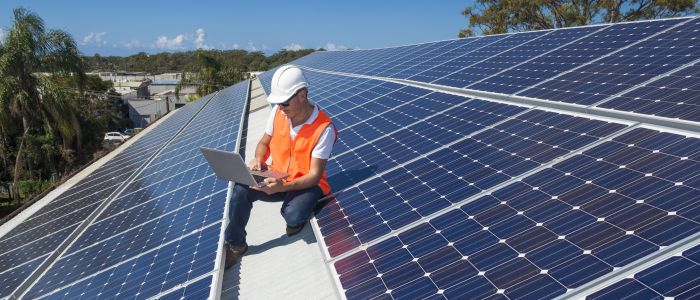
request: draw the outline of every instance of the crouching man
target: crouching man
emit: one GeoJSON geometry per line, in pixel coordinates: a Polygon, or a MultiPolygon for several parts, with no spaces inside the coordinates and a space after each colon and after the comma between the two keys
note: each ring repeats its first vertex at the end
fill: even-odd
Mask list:
{"type": "Polygon", "coordinates": [[[308,83],[300,68],[288,65],[280,68],[274,73],[271,84],[271,93],[267,101],[276,105],[268,119],[264,134],[257,145],[254,158],[250,163],[251,170],[264,170],[268,167],[265,162],[272,156],[271,170],[290,174],[284,179],[267,178],[263,187],[253,187],[236,184],[230,201],[228,214],[230,221],[225,231],[226,249],[226,268],[233,266],[248,249],[246,241],[246,227],[254,201],[259,200],[270,202],[282,202],[281,213],[286,222],[286,232],[289,237],[300,232],[311,217],[315,206],[322,197],[329,194],[331,190],[326,177],[325,167],[338,134],[330,118],[314,103],[308,100],[308,83]]]}

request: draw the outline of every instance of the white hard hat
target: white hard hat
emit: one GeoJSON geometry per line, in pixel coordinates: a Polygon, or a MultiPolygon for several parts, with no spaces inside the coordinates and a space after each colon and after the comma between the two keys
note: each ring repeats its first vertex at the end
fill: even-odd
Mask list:
{"type": "Polygon", "coordinates": [[[285,102],[289,99],[300,89],[308,86],[307,81],[301,69],[292,65],[286,65],[277,69],[272,77],[271,86],[271,93],[267,99],[269,103],[277,104],[285,102]]]}

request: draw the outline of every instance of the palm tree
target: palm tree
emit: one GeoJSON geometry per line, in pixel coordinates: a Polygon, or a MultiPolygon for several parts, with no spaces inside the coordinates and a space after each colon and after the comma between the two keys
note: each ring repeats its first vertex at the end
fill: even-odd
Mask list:
{"type": "Polygon", "coordinates": [[[37,75],[38,72],[48,72],[55,75],[76,76],[79,82],[83,82],[84,78],[83,64],[75,42],[69,34],[60,30],[47,30],[39,16],[23,8],[16,8],[13,12],[13,25],[7,32],[6,38],[0,47],[0,118],[5,119],[15,118],[21,119],[22,129],[21,138],[15,154],[12,189],[13,194],[17,195],[17,182],[22,174],[24,152],[28,135],[34,130],[40,130],[45,126],[58,131],[64,141],[64,146],[72,140],[80,140],[80,131],[73,103],[69,96],[50,76],[37,75]]]}

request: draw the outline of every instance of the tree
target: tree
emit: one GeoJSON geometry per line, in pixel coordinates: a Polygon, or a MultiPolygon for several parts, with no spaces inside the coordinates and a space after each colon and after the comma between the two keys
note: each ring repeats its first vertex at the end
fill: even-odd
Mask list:
{"type": "Polygon", "coordinates": [[[42,75],[38,72],[48,72],[55,75],[76,76],[81,83],[84,79],[83,65],[75,42],[69,34],[60,30],[46,29],[42,19],[37,15],[22,8],[16,8],[13,12],[13,22],[0,49],[0,119],[6,120],[15,119],[21,120],[21,136],[16,144],[12,191],[16,195],[18,181],[22,175],[23,165],[23,157],[30,135],[36,132],[56,130],[64,140],[64,144],[80,140],[80,128],[76,116],[76,108],[70,98],[60,85],[56,84],[51,75],[42,75]]]}
{"type": "Polygon", "coordinates": [[[186,86],[197,85],[197,96],[203,96],[209,94],[233,84],[241,79],[231,77],[229,69],[224,69],[219,59],[217,59],[212,51],[198,50],[196,54],[196,63],[194,68],[188,72],[183,73],[183,77],[176,86],[175,91],[176,96],[179,100],[179,91],[186,86]]]}
{"type": "Polygon", "coordinates": [[[465,9],[461,14],[468,19],[469,27],[461,30],[458,37],[472,36],[479,32],[485,35],[521,31],[548,29],[576,26],[598,23],[610,23],[690,15],[698,12],[697,0],[537,0],[475,0],[476,4],[465,9]]]}

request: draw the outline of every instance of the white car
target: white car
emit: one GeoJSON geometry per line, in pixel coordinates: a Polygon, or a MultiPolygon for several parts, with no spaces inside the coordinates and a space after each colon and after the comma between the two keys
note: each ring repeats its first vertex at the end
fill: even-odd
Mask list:
{"type": "Polygon", "coordinates": [[[104,137],[104,141],[110,143],[121,143],[127,140],[130,137],[127,135],[125,135],[118,132],[107,132],[104,137]]]}

